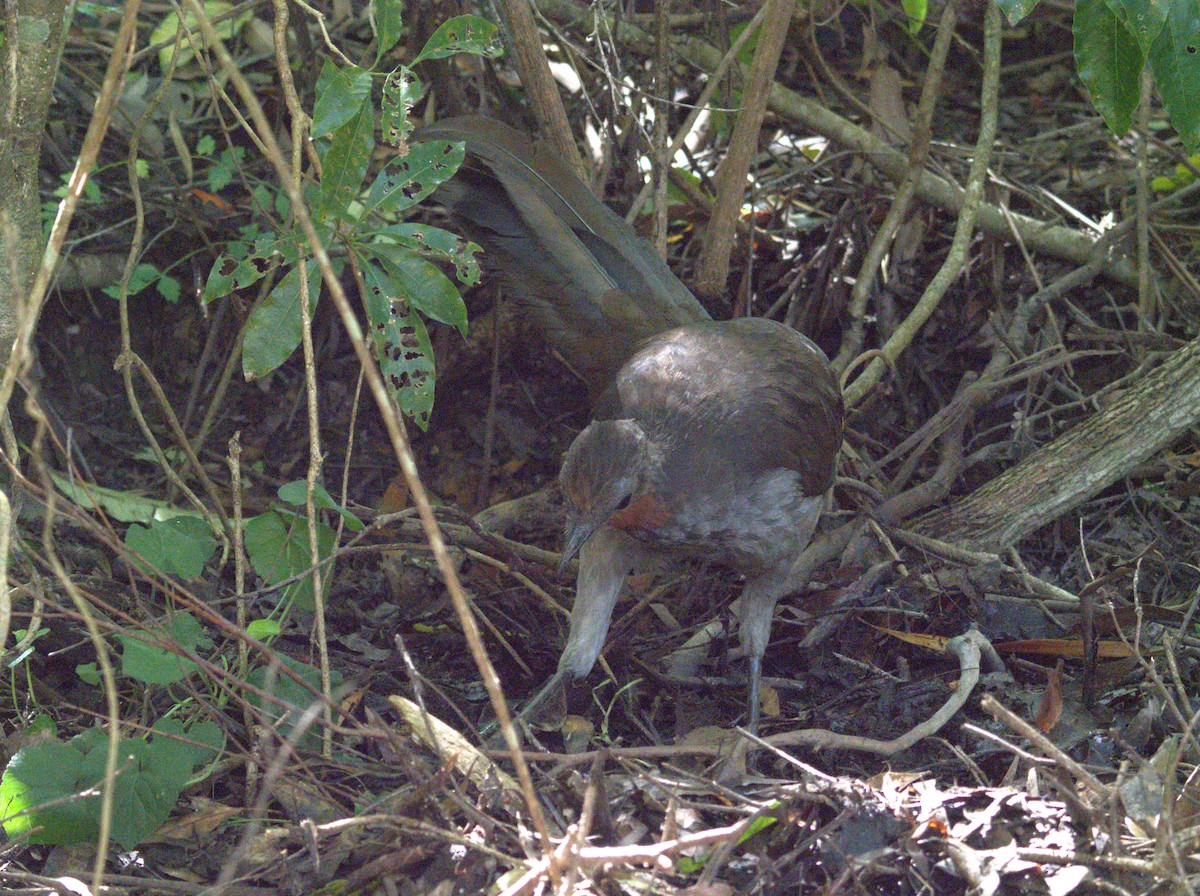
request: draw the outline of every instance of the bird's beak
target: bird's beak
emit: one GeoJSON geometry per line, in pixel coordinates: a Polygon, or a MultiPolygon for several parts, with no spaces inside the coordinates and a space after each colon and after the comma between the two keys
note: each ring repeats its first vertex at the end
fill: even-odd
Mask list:
{"type": "Polygon", "coordinates": [[[559,568],[560,574],[565,573],[570,560],[576,556],[584,544],[590,537],[597,527],[595,523],[583,521],[568,523],[565,539],[565,544],[560,559],[559,568]]]}

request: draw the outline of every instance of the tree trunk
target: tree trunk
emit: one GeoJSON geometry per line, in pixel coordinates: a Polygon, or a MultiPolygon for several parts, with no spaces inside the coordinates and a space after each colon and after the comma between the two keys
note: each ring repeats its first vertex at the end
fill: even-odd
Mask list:
{"type": "Polygon", "coordinates": [[[1200,421],[1200,339],[1174,352],[1165,362],[1125,389],[1113,402],[954,505],[931,511],[918,519],[914,528],[923,534],[975,551],[996,551],[1014,543],[1076,507],[1128,474],[1133,468],[1178,439],[1200,421]]]}
{"type": "Polygon", "coordinates": [[[4,259],[0,269],[0,361],[7,361],[21,308],[41,258],[43,243],[38,174],[41,144],[67,26],[67,0],[9,0],[3,7],[4,60],[0,72],[0,103],[3,107],[3,125],[0,129],[0,253],[4,259]]]}

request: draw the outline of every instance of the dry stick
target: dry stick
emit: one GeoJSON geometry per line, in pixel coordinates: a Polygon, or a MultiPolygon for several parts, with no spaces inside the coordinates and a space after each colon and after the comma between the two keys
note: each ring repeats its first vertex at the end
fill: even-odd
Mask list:
{"type": "MultiPolygon", "coordinates": [[[[332,758],[332,683],[326,626],[327,618],[323,585],[323,571],[318,537],[315,492],[323,464],[320,435],[315,353],[313,342],[308,267],[308,259],[302,251],[297,262],[301,317],[301,339],[303,352],[308,433],[308,463],[306,473],[305,507],[314,603],[314,633],[318,654],[321,690],[324,699],[322,737],[322,754],[327,759],[332,758]]],[[[287,52],[288,7],[286,2],[273,3],[273,40],[277,69],[291,121],[291,176],[298,184],[302,178],[303,148],[307,134],[306,123],[307,119],[297,95],[287,52]]]]}
{"type": "Polygon", "coordinates": [[[655,37],[654,82],[657,95],[654,99],[654,124],[651,180],[655,196],[653,222],[653,245],[660,258],[667,259],[668,216],[667,199],[671,158],[668,154],[669,136],[668,122],[672,85],[671,70],[671,58],[668,24],[670,0],[662,0],[655,6],[655,37]]]}
{"type": "Polygon", "coordinates": [[[220,510],[222,506],[217,488],[199,460],[164,391],[147,364],[133,349],[129,316],[128,288],[134,269],[142,254],[145,222],[140,180],[137,170],[138,148],[143,129],[165,94],[170,83],[176,54],[166,76],[134,126],[127,153],[127,175],[135,209],[134,232],[118,287],[118,301],[121,338],[121,351],[114,365],[121,373],[123,385],[131,411],[160,468],[168,480],[198,510],[222,545],[222,560],[227,556],[231,535],[228,521],[220,510]],[[180,449],[216,511],[204,504],[177,472],[144,415],[133,382],[134,367],[142,375],[156,400],[180,449]]]}
{"type": "Polygon", "coordinates": [[[739,218],[745,192],[748,171],[755,153],[771,87],[788,30],[794,0],[767,0],[767,10],[743,93],[743,104],[736,117],[736,122],[727,152],[715,175],[716,196],[710,218],[704,232],[703,245],[693,282],[698,293],[705,296],[717,296],[725,291],[735,233],[735,223],[739,218]]]}
{"type": "Polygon", "coordinates": [[[393,449],[403,473],[470,649],[504,733],[535,830],[542,839],[542,848],[550,852],[551,845],[543,811],[537,799],[528,767],[520,753],[520,747],[496,672],[484,647],[466,595],[450,557],[398,415],[346,293],[334,272],[327,252],[316,232],[298,183],[292,179],[269,121],[253,90],[204,14],[199,0],[184,0],[197,19],[206,41],[257,125],[257,136],[267,147],[266,156],[293,206],[297,221],[320,265],[324,282],[336,307],[380,411],[393,449]]]}
{"type": "Polygon", "coordinates": [[[1150,67],[1145,67],[1140,78],[1141,93],[1138,114],[1138,135],[1136,164],[1137,278],[1139,305],[1139,320],[1138,327],[1139,331],[1152,330],[1154,326],[1153,301],[1149,247],[1149,164],[1148,155],[1150,112],[1152,100],[1152,77],[1150,67]]]}
{"type": "MultiPolygon", "coordinates": [[[[891,179],[900,181],[907,173],[907,159],[903,153],[890,147],[867,131],[795,92],[775,84],[771,90],[769,107],[779,115],[827,136],[849,149],[862,153],[869,162],[891,179]]],[[[1036,250],[1083,264],[1092,257],[1094,241],[1091,237],[1064,226],[1053,225],[1022,215],[1014,215],[1013,220],[1025,243],[1036,250]]],[[[962,188],[928,172],[922,172],[916,194],[925,201],[955,213],[961,211],[964,195],[962,188]]],[[[539,0],[539,10],[550,19],[585,30],[593,28],[598,13],[574,0],[539,0]]],[[[680,46],[678,56],[702,70],[711,71],[719,64],[722,54],[714,47],[698,39],[691,39],[680,46]]],[[[1010,225],[996,206],[982,205],[979,211],[979,226],[990,234],[1006,240],[1011,235],[1010,225]]],[[[618,38],[626,44],[648,53],[652,47],[652,38],[644,31],[626,22],[620,22],[615,29],[618,38]]],[[[1121,282],[1133,282],[1133,273],[1125,262],[1107,262],[1104,271],[1121,282]]]]}
{"type": "Polygon", "coordinates": [[[863,343],[867,302],[882,265],[884,256],[892,245],[895,235],[908,212],[930,149],[933,117],[944,71],[946,58],[957,20],[954,3],[946,3],[939,23],[916,115],[916,123],[909,151],[908,171],[897,187],[894,199],[865,256],[852,286],[848,310],[849,322],[840,350],[831,363],[835,371],[843,372],[860,352],[863,343]]]}
{"type": "Polygon", "coordinates": [[[847,406],[854,406],[873,389],[885,371],[914,339],[918,331],[934,312],[943,296],[962,271],[967,248],[974,231],[995,139],[997,125],[1000,54],[1000,11],[994,3],[988,3],[985,18],[983,69],[980,100],[981,105],[980,128],[960,214],[946,260],[935,275],[912,311],[881,348],[882,357],[876,358],[843,392],[847,406]]]}
{"type": "MultiPolygon", "coordinates": [[[[669,167],[671,161],[684,146],[702,112],[706,110],[714,94],[729,68],[736,61],[743,46],[754,35],[766,16],[768,8],[764,3],[758,10],[748,24],[739,34],[708,78],[704,87],[684,122],[678,130],[664,156],[664,163],[669,167]]],[[[655,181],[648,181],[635,199],[625,217],[627,222],[632,223],[655,188],[655,181]]]]}
{"type": "Polygon", "coordinates": [[[535,23],[530,3],[526,0],[500,0],[498,6],[506,21],[521,81],[530,100],[542,132],[552,145],[557,156],[587,182],[586,172],[572,133],[556,84],[551,73],[543,44],[535,23]]]}
{"type": "Polygon", "coordinates": [[[981,700],[981,708],[1015,732],[1023,736],[1041,750],[1061,768],[1085,786],[1102,801],[1106,801],[1111,795],[1111,789],[1097,779],[1086,769],[1061,750],[1041,732],[1002,705],[991,694],[985,694],[981,700]]]}
{"type": "Polygon", "coordinates": [[[945,646],[946,652],[957,657],[960,667],[960,678],[955,691],[939,710],[923,722],[901,736],[885,741],[860,736],[839,734],[825,729],[807,729],[783,733],[760,739],[748,734],[752,741],[777,751],[785,747],[806,747],[816,749],[848,749],[885,756],[895,755],[940,730],[967,701],[980,678],[980,662],[983,651],[992,649],[990,643],[974,628],[949,640],[945,646]]]}

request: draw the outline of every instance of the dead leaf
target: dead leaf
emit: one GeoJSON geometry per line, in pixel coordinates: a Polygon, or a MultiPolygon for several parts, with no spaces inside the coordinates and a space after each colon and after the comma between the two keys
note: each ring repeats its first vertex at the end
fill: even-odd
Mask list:
{"type": "MultiPolygon", "coordinates": [[[[1084,642],[1080,639],[1031,639],[1029,640],[1006,642],[994,645],[997,652],[1001,653],[1059,657],[1071,659],[1079,659],[1084,657],[1084,642]]],[[[1123,659],[1137,655],[1124,642],[1108,640],[1098,641],[1098,659],[1123,659]]]]}
{"type": "Polygon", "coordinates": [[[449,760],[458,771],[482,788],[489,787],[495,782],[519,799],[520,791],[516,781],[501,769],[456,730],[436,717],[426,715],[415,702],[393,694],[387,699],[410,729],[414,737],[430,749],[449,760]]]}
{"type": "Polygon", "coordinates": [[[1040,701],[1034,724],[1042,733],[1048,733],[1057,725],[1061,718],[1063,709],[1062,684],[1063,661],[1060,657],[1055,668],[1047,672],[1047,686],[1040,701]]]}

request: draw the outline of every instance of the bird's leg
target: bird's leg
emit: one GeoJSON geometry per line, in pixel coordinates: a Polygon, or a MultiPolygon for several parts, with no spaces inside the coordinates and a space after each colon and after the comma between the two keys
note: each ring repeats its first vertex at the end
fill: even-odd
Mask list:
{"type": "Polygon", "coordinates": [[[739,640],[747,654],[749,666],[749,730],[756,735],[760,706],[761,662],[769,641],[773,612],[779,597],[788,592],[788,577],[786,566],[783,570],[768,572],[747,581],[740,602],[739,640]]]}

